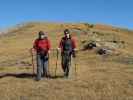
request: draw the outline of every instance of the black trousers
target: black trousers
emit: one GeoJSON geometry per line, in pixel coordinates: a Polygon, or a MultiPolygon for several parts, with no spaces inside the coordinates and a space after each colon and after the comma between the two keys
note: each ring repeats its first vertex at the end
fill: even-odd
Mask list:
{"type": "Polygon", "coordinates": [[[69,73],[71,61],[71,52],[69,51],[64,51],[61,53],[62,61],[61,59],[62,63],[62,68],[65,74],[65,76],[69,76],[69,73]]]}

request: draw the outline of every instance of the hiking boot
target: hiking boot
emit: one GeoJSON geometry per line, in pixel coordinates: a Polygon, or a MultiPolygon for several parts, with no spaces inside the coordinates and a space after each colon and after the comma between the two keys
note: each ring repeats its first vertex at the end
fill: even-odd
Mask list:
{"type": "Polygon", "coordinates": [[[35,77],[35,81],[40,81],[42,79],[36,78],[35,77]]]}
{"type": "Polygon", "coordinates": [[[43,76],[41,77],[46,78],[44,77],[48,78],[51,76],[47,73],[46,75],[45,73],[41,75],[43,76]]]}
{"type": "Polygon", "coordinates": [[[65,71],[64,76],[64,78],[68,78],[69,76],[65,71]]]}

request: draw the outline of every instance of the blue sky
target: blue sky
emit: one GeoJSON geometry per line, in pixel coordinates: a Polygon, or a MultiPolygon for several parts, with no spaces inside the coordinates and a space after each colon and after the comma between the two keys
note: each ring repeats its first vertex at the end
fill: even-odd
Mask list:
{"type": "Polygon", "coordinates": [[[133,6],[133,0],[0,0],[0,28],[4,28],[9,27],[25,22],[33,21],[60,22],[79,22],[98,23],[113,25],[115,26],[129,28],[129,29],[133,29],[133,12],[132,14],[133,6]]]}

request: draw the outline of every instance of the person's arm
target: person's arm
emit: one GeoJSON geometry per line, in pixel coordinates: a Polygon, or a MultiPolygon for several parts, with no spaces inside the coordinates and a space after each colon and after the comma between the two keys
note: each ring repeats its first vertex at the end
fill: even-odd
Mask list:
{"type": "Polygon", "coordinates": [[[36,51],[37,50],[37,46],[38,40],[36,39],[33,44],[33,51],[36,51]]]}
{"type": "Polygon", "coordinates": [[[47,44],[48,43],[47,49],[48,47],[48,53],[50,53],[51,47],[51,43],[49,39],[48,40],[47,44]]]}
{"type": "Polygon", "coordinates": [[[76,40],[74,39],[72,39],[72,47],[74,51],[76,48],[76,40]]]}
{"type": "Polygon", "coordinates": [[[59,43],[58,50],[62,49],[61,50],[64,48],[63,47],[63,40],[61,39],[59,43]]]}
{"type": "Polygon", "coordinates": [[[72,55],[75,59],[76,55],[76,40],[74,39],[72,39],[72,50],[73,48],[72,53],[72,55]]]}

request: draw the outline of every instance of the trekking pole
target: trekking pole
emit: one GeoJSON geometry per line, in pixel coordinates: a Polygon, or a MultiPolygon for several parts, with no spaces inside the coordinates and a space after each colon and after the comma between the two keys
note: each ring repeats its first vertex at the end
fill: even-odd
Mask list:
{"type": "Polygon", "coordinates": [[[74,58],[74,62],[75,68],[75,76],[77,79],[77,67],[76,58],[74,58]]]}
{"type": "Polygon", "coordinates": [[[59,52],[57,48],[57,56],[56,63],[55,74],[55,78],[56,76],[58,63],[58,58],[59,52]]]}
{"type": "MultiPolygon", "coordinates": [[[[77,62],[76,64],[77,60],[76,62],[76,57],[77,56],[73,57],[74,63],[75,75],[76,79],[77,77],[77,62]]],[[[75,51],[74,56],[76,52],[77,51],[75,51]]]]}
{"type": "Polygon", "coordinates": [[[31,58],[32,63],[33,73],[34,76],[35,74],[35,69],[34,60],[34,56],[32,52],[32,48],[31,47],[30,51],[32,59],[31,58]]]}
{"type": "Polygon", "coordinates": [[[50,58],[50,54],[48,52],[48,78],[50,76],[50,72],[49,70],[50,68],[49,69],[50,65],[50,60],[49,62],[50,58]]]}

